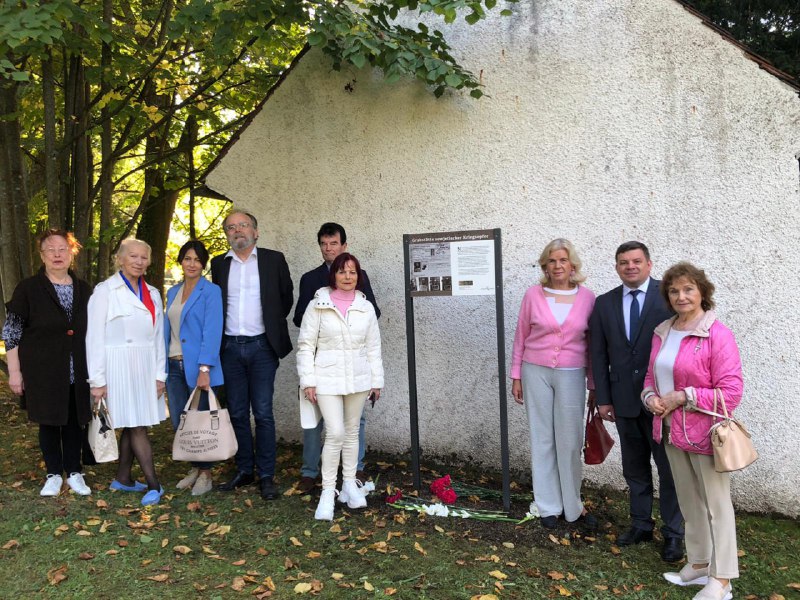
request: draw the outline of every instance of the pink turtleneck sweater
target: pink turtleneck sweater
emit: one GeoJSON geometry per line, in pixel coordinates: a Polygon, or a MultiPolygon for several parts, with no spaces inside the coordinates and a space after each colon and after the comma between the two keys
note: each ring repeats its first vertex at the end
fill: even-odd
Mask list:
{"type": "Polygon", "coordinates": [[[334,304],[341,314],[341,315],[346,317],[347,311],[352,304],[355,298],[355,290],[347,291],[336,289],[331,289],[330,297],[334,304]]]}

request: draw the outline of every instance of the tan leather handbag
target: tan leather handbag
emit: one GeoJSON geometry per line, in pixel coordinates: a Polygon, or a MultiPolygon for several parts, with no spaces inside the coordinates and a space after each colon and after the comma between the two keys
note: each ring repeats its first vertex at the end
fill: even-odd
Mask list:
{"type": "Polygon", "coordinates": [[[720,473],[741,470],[753,463],[758,458],[758,454],[754,447],[751,436],[743,423],[728,414],[722,391],[715,388],[714,393],[714,411],[706,411],[698,408],[696,411],[721,419],[712,426],[709,431],[715,462],[715,470],[720,473]],[[722,405],[723,414],[716,413],[718,403],[722,405]]]}
{"type": "Polygon", "coordinates": [[[227,409],[221,409],[212,388],[208,392],[209,410],[198,410],[201,392],[201,388],[195,388],[180,415],[180,422],[173,441],[173,459],[177,461],[205,462],[222,461],[231,457],[238,451],[238,445],[227,409]]]}

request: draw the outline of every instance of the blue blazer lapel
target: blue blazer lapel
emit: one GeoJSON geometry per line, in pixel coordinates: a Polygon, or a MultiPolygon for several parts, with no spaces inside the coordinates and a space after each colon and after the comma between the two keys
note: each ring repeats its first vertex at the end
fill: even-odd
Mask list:
{"type": "Polygon", "coordinates": [[[181,327],[183,330],[183,325],[187,315],[191,310],[194,305],[199,299],[204,290],[207,283],[205,278],[201,277],[185,304],[181,313],[181,320],[180,318],[181,327]]]}

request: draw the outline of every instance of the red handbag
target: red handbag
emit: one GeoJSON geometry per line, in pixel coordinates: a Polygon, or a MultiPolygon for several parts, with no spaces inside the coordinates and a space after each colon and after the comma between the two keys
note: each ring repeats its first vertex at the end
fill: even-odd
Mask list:
{"type": "Polygon", "coordinates": [[[593,399],[590,399],[589,403],[585,430],[584,461],[586,465],[594,465],[601,464],[609,454],[615,442],[613,438],[607,431],[593,399]]]}

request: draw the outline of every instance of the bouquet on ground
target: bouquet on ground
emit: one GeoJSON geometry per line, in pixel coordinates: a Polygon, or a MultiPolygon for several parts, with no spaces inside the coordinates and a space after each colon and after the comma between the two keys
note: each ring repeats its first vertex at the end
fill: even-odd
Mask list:
{"type": "Polygon", "coordinates": [[[401,489],[386,497],[386,503],[397,509],[422,513],[433,516],[469,518],[488,521],[503,521],[517,523],[527,521],[527,517],[521,521],[510,517],[508,513],[497,510],[487,510],[459,507],[453,506],[458,496],[454,489],[450,475],[446,475],[432,482],[430,489],[438,501],[428,504],[419,499],[415,501],[404,499],[401,489]]]}

